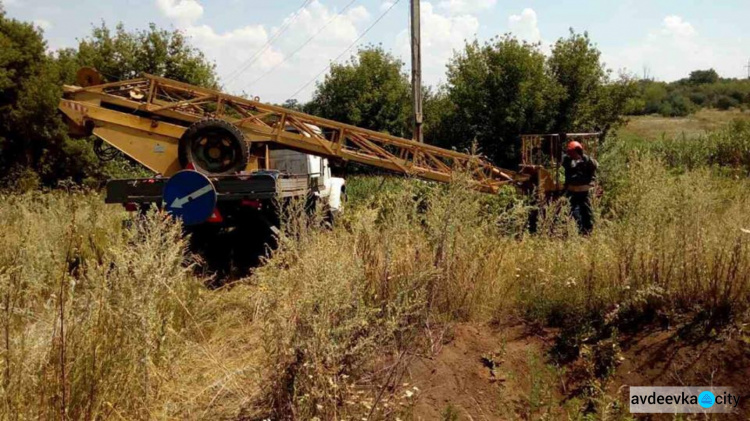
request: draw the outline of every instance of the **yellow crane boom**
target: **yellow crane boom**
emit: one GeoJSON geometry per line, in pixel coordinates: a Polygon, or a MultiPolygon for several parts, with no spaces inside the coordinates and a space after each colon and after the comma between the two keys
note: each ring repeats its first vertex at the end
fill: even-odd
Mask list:
{"type": "Polygon", "coordinates": [[[72,134],[97,136],[153,171],[168,177],[184,168],[180,158],[180,141],[192,125],[210,118],[223,120],[241,131],[243,138],[250,146],[245,170],[264,169],[268,161],[268,147],[286,148],[324,157],[351,161],[433,181],[449,182],[457,168],[469,172],[477,190],[496,193],[501,186],[526,181],[528,176],[494,166],[483,158],[345,124],[249,99],[225,94],[221,92],[151,75],[144,75],[140,78],[110,83],[97,83],[90,86],[66,86],[59,108],[67,116],[72,134]]]}

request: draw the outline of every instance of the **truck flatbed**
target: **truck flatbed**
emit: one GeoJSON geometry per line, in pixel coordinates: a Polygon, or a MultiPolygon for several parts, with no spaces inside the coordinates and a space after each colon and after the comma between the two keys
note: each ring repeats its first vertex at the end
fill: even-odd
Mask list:
{"type": "MultiPolygon", "coordinates": [[[[296,197],[304,197],[315,191],[316,186],[311,185],[311,178],[306,175],[290,175],[272,171],[259,171],[249,174],[245,174],[225,176],[208,176],[217,191],[217,201],[265,200],[282,199],[296,197]]],[[[168,177],[152,177],[154,178],[120,179],[109,180],[106,185],[106,203],[114,204],[131,203],[141,204],[161,202],[164,189],[169,179],[168,177]]]]}

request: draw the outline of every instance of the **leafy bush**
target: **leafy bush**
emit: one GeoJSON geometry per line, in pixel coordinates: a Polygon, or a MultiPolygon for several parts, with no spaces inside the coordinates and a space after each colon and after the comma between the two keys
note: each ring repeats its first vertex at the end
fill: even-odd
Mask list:
{"type": "Polygon", "coordinates": [[[702,107],[726,110],[735,107],[742,107],[750,104],[750,81],[742,79],[720,79],[714,70],[692,72],[689,78],[669,83],[644,80],[639,82],[639,96],[642,105],[640,109],[631,109],[627,111],[633,114],[652,114],[656,113],[666,116],[684,116],[692,113],[702,107]]]}
{"type": "Polygon", "coordinates": [[[688,95],[689,100],[693,103],[700,107],[702,107],[708,105],[708,97],[705,93],[701,92],[690,92],[688,95]]]}
{"type": "Polygon", "coordinates": [[[727,110],[731,108],[739,106],[739,101],[733,97],[722,95],[716,101],[716,108],[723,110],[727,110]]]}

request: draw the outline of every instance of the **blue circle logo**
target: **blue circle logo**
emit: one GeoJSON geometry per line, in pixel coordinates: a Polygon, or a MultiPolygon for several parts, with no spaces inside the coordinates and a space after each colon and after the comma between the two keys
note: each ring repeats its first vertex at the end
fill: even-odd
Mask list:
{"type": "Polygon", "coordinates": [[[709,408],[713,406],[715,402],[715,396],[712,392],[708,391],[703,391],[699,396],[698,401],[700,406],[704,408],[709,408]]]}

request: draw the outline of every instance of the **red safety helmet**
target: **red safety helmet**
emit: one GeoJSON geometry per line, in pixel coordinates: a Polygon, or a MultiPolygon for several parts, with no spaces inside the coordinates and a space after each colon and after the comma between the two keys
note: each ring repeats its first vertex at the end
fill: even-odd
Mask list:
{"type": "Polygon", "coordinates": [[[576,141],[570,141],[567,145],[566,149],[568,153],[578,150],[583,151],[584,149],[581,143],[580,143],[576,141]]]}

